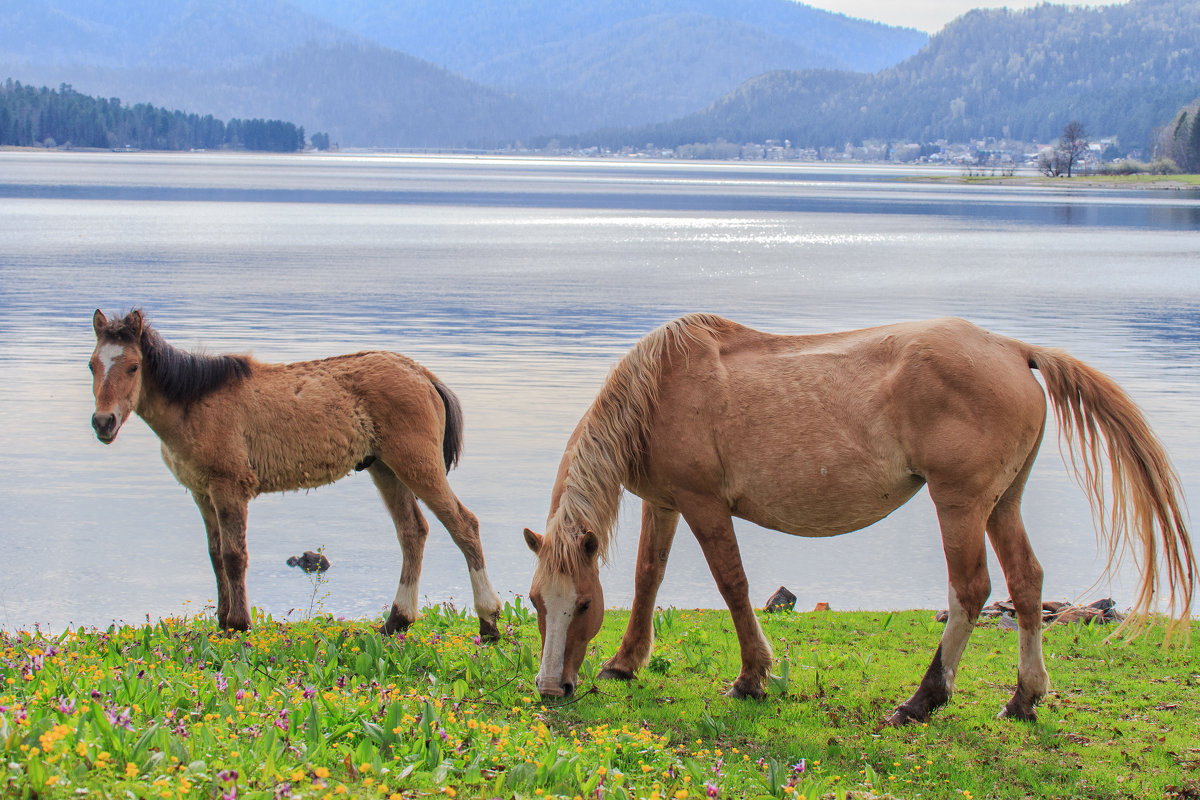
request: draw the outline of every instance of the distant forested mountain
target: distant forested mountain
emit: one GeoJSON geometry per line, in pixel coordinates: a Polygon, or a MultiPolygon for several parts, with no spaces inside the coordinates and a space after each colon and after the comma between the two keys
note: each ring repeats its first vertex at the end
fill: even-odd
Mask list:
{"type": "Polygon", "coordinates": [[[628,125],[667,118],[699,109],[747,79],[770,70],[825,67],[872,72],[892,65],[917,51],[929,38],[923,32],[849,18],[788,0],[443,0],[436,4],[420,0],[293,0],[296,5],[341,27],[454,70],[479,83],[562,103],[556,114],[560,127],[577,128],[588,125],[628,125]]]}
{"type": "Polygon", "coordinates": [[[224,69],[259,61],[265,56],[313,43],[327,44],[359,40],[358,36],[301,11],[286,0],[256,0],[252,3],[231,0],[4,0],[0,38],[0,65],[85,65],[98,67],[137,68],[163,67],[193,71],[224,69]]]}
{"type": "Polygon", "coordinates": [[[925,33],[847,18],[787,0],[512,0],[259,0],[254,3],[228,0],[5,0],[0,29],[0,77],[53,86],[68,82],[81,91],[230,116],[265,113],[293,119],[311,129],[327,130],[345,146],[450,146],[521,139],[538,134],[662,121],[703,108],[751,76],[773,69],[830,66],[851,70],[878,70],[914,53],[927,39],[925,33]]]}
{"type": "Polygon", "coordinates": [[[1094,136],[1118,135],[1124,150],[1147,146],[1153,127],[1167,123],[1178,108],[1200,96],[1200,0],[1135,0],[1123,5],[1091,7],[1039,6],[1023,11],[975,10],[952,22],[916,55],[873,76],[830,71],[778,71],[754,78],[701,112],[668,124],[583,138],[609,144],[653,142],[667,146],[724,138],[730,141],[789,140],[801,146],[836,146],[869,138],[926,142],[944,138],[954,142],[987,137],[1047,141],[1057,138],[1066,122],[1079,119],[1094,136]]]}
{"type": "Polygon", "coordinates": [[[54,90],[43,87],[24,86],[9,79],[0,84],[0,145],[30,146],[70,144],[77,147],[173,150],[226,148],[278,152],[294,152],[305,147],[305,131],[288,121],[258,119],[232,119],[227,123],[210,115],[187,114],[145,104],[124,107],[117,98],[96,98],[81,94],[66,85],[54,90]]]}

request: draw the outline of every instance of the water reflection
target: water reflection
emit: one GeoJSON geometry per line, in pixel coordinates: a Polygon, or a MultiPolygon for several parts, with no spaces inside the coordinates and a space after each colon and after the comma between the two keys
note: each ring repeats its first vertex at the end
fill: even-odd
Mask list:
{"type": "MultiPolygon", "coordinates": [[[[158,441],[140,422],[131,422],[111,448],[94,441],[86,361],[92,347],[90,312],[142,306],[171,343],[285,362],[368,348],[399,349],[430,367],[460,395],[467,413],[467,451],[451,483],[481,519],[489,570],[504,595],[526,592],[532,565],[519,531],[544,524],[555,468],[567,436],[615,361],[645,332],[680,313],[708,309],[773,332],[808,333],[950,314],[1041,344],[1063,347],[1118,379],[1143,405],[1195,497],[1200,451],[1193,395],[1200,372],[1200,257],[1192,199],[1150,193],[1047,195],[1021,190],[978,194],[935,186],[908,186],[859,172],[842,176],[721,168],[688,170],[490,164],[479,174],[461,161],[224,159],[205,172],[202,159],[117,161],[131,197],[112,199],[116,167],[103,155],[74,157],[66,167],[42,160],[12,189],[20,170],[7,170],[0,195],[0,272],[0,449],[7,487],[0,500],[9,568],[0,579],[3,626],[104,622],[195,610],[214,595],[199,515],[158,459],[158,441]],[[149,200],[142,186],[171,193],[214,192],[209,199],[149,200]],[[1062,206],[1081,210],[1082,218],[1056,218],[1062,206]]],[[[393,596],[401,556],[370,480],[358,474],[315,492],[259,498],[250,510],[250,600],[276,614],[301,613],[313,596],[308,580],[283,564],[287,556],[324,544],[333,562],[323,606],[342,615],[373,615],[393,596]]],[[[945,570],[932,507],[924,494],[870,530],[828,540],[803,540],[739,525],[754,600],[785,583],[809,606],[822,599],[842,609],[944,605],[945,570]]],[[[1090,513],[1048,438],[1027,495],[1026,518],[1052,597],[1073,599],[1099,577],[1090,513]]],[[[663,587],[661,602],[693,606],[722,605],[694,539],[680,532],[663,587]]],[[[429,541],[422,592],[428,602],[469,602],[469,581],[449,538],[436,527],[429,541]]],[[[627,503],[605,589],[611,605],[628,605],[637,536],[637,504],[627,503]]],[[[995,594],[1004,595],[1000,570],[993,568],[995,594]]]]}

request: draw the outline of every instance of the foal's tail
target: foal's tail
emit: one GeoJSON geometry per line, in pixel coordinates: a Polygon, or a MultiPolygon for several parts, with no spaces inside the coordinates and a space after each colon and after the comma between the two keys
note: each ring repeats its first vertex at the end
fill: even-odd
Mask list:
{"type": "Polygon", "coordinates": [[[462,407],[456,395],[447,387],[439,381],[433,379],[433,386],[441,398],[446,412],[446,422],[443,437],[443,456],[447,472],[458,464],[463,444],[463,433],[464,425],[462,407]]]}
{"type": "Polygon", "coordinates": [[[1142,578],[1130,618],[1136,630],[1144,622],[1160,592],[1158,572],[1160,560],[1167,578],[1167,606],[1174,619],[1167,632],[1182,623],[1186,634],[1196,577],[1196,565],[1185,521],[1179,480],[1164,450],[1132,399],[1110,378],[1060,350],[1025,345],[1029,365],[1040,372],[1060,424],[1060,433],[1067,446],[1072,466],[1088,496],[1109,550],[1108,569],[1126,546],[1133,545],[1134,556],[1142,578]],[[1112,507],[1106,511],[1104,492],[1105,452],[1111,473],[1112,507]]]}

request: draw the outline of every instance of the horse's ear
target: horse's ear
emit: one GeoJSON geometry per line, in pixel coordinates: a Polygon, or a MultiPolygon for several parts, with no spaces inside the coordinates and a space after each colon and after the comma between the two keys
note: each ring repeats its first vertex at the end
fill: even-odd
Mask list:
{"type": "Polygon", "coordinates": [[[144,326],[144,318],[141,310],[135,308],[129,312],[125,319],[126,326],[131,330],[135,338],[140,337],[144,326]]]}
{"type": "Polygon", "coordinates": [[[107,318],[100,309],[97,309],[93,316],[93,325],[96,335],[99,336],[101,331],[107,323],[107,318]]]}
{"type": "Polygon", "coordinates": [[[533,553],[538,554],[544,541],[543,537],[529,529],[525,527],[524,532],[524,538],[527,545],[533,553]]]}
{"type": "Polygon", "coordinates": [[[586,530],[582,536],[581,544],[586,555],[589,559],[595,557],[599,549],[600,544],[598,536],[592,530],[586,530]]]}

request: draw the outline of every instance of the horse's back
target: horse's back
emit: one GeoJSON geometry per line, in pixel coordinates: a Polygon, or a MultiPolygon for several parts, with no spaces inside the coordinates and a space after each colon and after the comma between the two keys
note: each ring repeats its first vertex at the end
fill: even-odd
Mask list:
{"type": "Polygon", "coordinates": [[[909,499],[933,472],[970,459],[972,447],[1019,451],[1039,434],[1045,410],[1040,388],[1010,340],[996,336],[961,319],[942,319],[810,336],[777,336],[741,326],[702,330],[685,344],[686,355],[665,360],[659,388],[659,407],[647,437],[647,483],[665,495],[713,493],[722,495],[734,513],[769,527],[807,535],[833,535],[870,525],[909,499]]]}

